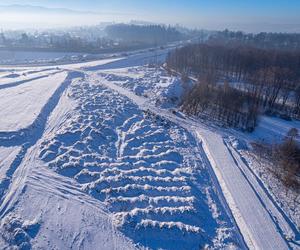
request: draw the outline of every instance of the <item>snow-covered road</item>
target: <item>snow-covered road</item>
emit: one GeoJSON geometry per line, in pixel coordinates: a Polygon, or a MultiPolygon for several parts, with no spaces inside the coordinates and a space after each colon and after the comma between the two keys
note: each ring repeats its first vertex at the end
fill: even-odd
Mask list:
{"type": "Polygon", "coordinates": [[[24,68],[19,75],[0,79],[0,100],[5,108],[1,109],[0,158],[0,208],[1,228],[0,246],[7,247],[17,246],[47,249],[130,249],[148,247],[152,249],[197,249],[207,247],[211,249],[229,248],[238,249],[287,249],[297,246],[297,229],[263,187],[249,167],[240,159],[238,153],[225,141],[225,133],[162,108],[163,98],[157,103],[157,97],[172,95],[175,101],[178,90],[178,82],[166,76],[159,70],[142,67],[154,58],[162,61],[167,51],[158,55],[154,53],[135,55],[125,58],[61,66],[57,68],[24,68]],[[155,99],[151,94],[155,89],[155,99]]]}

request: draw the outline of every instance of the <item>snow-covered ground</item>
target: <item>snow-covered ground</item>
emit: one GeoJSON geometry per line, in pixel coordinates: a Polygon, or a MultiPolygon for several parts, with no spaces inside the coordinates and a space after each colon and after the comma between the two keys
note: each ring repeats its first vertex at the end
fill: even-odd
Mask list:
{"type": "Polygon", "coordinates": [[[257,128],[251,136],[252,140],[262,141],[266,143],[271,143],[269,144],[277,143],[281,141],[285,138],[289,130],[293,128],[297,128],[300,132],[300,121],[286,121],[282,119],[274,117],[263,116],[259,118],[259,123],[257,128]]]}
{"type": "Polygon", "coordinates": [[[155,67],[151,67],[137,66],[138,67],[123,68],[112,70],[103,70],[99,75],[103,76],[106,80],[111,81],[118,85],[122,87],[130,90],[136,94],[136,95],[146,97],[151,104],[157,105],[164,108],[170,108],[179,102],[184,90],[178,77],[170,77],[164,69],[155,67]]]}
{"type": "Polygon", "coordinates": [[[19,69],[14,69],[10,71],[6,70],[3,69],[2,75],[0,75],[0,84],[1,88],[5,88],[7,86],[13,86],[19,84],[20,84],[25,81],[29,81],[32,79],[42,77],[46,77],[47,76],[49,72],[55,72],[55,69],[51,68],[37,68],[31,71],[19,69]]]}
{"type": "Polygon", "coordinates": [[[0,77],[1,128],[0,139],[0,232],[0,247],[6,249],[16,248],[23,249],[159,249],[280,249],[297,248],[297,230],[292,225],[292,221],[270,196],[253,175],[226,138],[225,132],[214,129],[186,117],[173,109],[183,91],[179,78],[168,76],[162,68],[152,68],[144,65],[156,61],[163,61],[167,51],[136,54],[123,58],[44,68],[32,67],[17,69],[6,67],[0,77]]]}
{"type": "Polygon", "coordinates": [[[0,95],[1,116],[4,118],[1,122],[0,127],[0,131],[16,131],[29,126],[38,116],[42,108],[52,96],[56,89],[60,86],[67,76],[66,72],[56,72],[44,78],[40,78],[36,80],[30,80],[29,82],[25,82],[17,86],[12,86],[12,84],[0,85],[0,89],[3,86],[1,90],[0,95]]]}

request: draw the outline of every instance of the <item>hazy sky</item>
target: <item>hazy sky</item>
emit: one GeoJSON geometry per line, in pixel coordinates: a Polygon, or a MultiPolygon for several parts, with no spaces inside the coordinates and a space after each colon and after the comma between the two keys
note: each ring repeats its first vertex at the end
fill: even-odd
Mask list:
{"type": "MultiPolygon", "coordinates": [[[[88,11],[97,12],[87,18],[81,19],[84,24],[88,22],[113,21],[120,21],[141,20],[174,24],[178,23],[186,26],[193,27],[216,29],[232,28],[233,29],[241,29],[251,31],[269,30],[280,31],[286,30],[291,31],[300,29],[300,0],[179,0],[79,0],[0,0],[0,5],[9,5],[16,4],[40,6],[51,8],[64,8],[81,11],[88,11]]],[[[75,20],[61,18],[61,20],[56,18],[55,22],[61,22],[62,26],[65,22],[68,25],[75,20]]],[[[4,18],[9,19],[9,15],[0,17],[2,23],[4,18]]],[[[77,17],[76,21],[81,21],[77,17]]],[[[25,21],[29,22],[28,17],[25,21]]],[[[32,21],[36,22],[36,18],[32,21]]]]}

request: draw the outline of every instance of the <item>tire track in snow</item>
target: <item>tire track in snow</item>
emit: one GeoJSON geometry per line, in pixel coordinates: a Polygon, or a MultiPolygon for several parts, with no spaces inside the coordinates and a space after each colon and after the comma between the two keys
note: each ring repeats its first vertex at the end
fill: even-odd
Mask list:
{"type": "Polygon", "coordinates": [[[289,241],[298,246],[300,246],[298,242],[300,236],[299,232],[294,224],[288,217],[285,213],[279,206],[274,199],[257,175],[253,171],[238,152],[224,140],[224,144],[232,156],[236,163],[236,165],[243,175],[253,190],[256,194],[262,205],[269,214],[274,223],[277,227],[278,231],[283,235],[285,240],[289,243],[289,241]]]}
{"type": "MultiPolygon", "coordinates": [[[[222,190],[222,188],[218,180],[218,178],[214,170],[211,162],[207,156],[203,146],[203,142],[200,137],[200,142],[198,142],[198,146],[200,150],[200,152],[203,152],[204,161],[205,160],[207,165],[213,182],[217,190],[217,193],[221,202],[223,206],[227,212],[229,216],[234,223],[236,229],[239,233],[240,238],[239,241],[242,246],[244,246],[244,248],[247,248],[245,240],[243,235],[239,227],[238,226],[237,222],[229,206],[225,196],[222,190]]],[[[196,139],[198,136],[197,132],[196,131],[194,135],[196,139]]]]}

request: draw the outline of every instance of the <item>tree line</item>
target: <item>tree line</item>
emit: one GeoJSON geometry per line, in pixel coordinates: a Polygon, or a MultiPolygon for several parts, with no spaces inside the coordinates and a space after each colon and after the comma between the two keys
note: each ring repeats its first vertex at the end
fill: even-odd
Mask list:
{"type": "Polygon", "coordinates": [[[216,84],[215,77],[212,75],[207,75],[199,79],[197,83],[185,94],[182,102],[181,109],[189,115],[194,115],[218,122],[220,121],[224,124],[228,126],[240,128],[251,133],[257,124],[257,118],[258,110],[257,103],[251,96],[232,87],[226,82],[221,85],[216,84]]]}
{"type": "Polygon", "coordinates": [[[109,38],[119,40],[123,42],[134,42],[150,44],[154,45],[168,43],[166,42],[178,41],[185,38],[185,35],[179,31],[175,27],[160,25],[146,25],[124,24],[117,24],[111,25],[106,27],[105,32],[109,38]]]}
{"type": "Polygon", "coordinates": [[[211,44],[218,44],[245,45],[259,48],[268,49],[273,49],[293,51],[300,49],[300,33],[273,33],[261,32],[257,34],[247,33],[240,31],[231,31],[227,30],[212,33],[207,41],[211,44]]]}
{"type": "MultiPolygon", "coordinates": [[[[300,118],[300,51],[266,50],[249,46],[233,46],[201,44],[193,44],[175,50],[169,53],[167,60],[168,67],[177,71],[185,75],[192,75],[199,79],[201,84],[206,84],[210,85],[208,91],[220,92],[226,94],[236,95],[237,100],[239,95],[243,100],[239,105],[241,105],[240,111],[235,110],[234,104],[230,103],[230,98],[220,98],[226,102],[221,105],[231,112],[245,112],[253,118],[253,112],[265,112],[282,116],[300,118]],[[202,78],[208,78],[213,79],[215,81],[203,82],[202,78]],[[224,87],[224,82],[228,85],[224,87]]],[[[198,86],[194,88],[203,88],[198,86]]],[[[219,93],[213,95],[221,95],[219,93]]],[[[197,90],[193,89],[192,92],[197,90]]]]}

